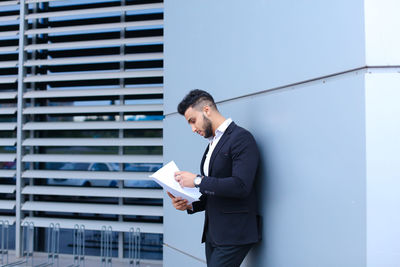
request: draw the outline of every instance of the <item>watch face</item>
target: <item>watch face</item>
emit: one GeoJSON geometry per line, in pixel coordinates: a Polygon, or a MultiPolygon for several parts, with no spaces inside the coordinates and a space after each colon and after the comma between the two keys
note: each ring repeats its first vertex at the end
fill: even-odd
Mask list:
{"type": "Polygon", "coordinates": [[[201,178],[200,177],[196,177],[194,181],[195,186],[196,185],[199,185],[201,181],[201,178]]]}

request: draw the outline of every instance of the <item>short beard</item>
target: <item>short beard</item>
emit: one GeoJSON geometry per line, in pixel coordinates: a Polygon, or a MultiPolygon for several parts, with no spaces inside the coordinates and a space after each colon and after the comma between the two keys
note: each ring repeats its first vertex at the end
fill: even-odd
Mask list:
{"type": "Polygon", "coordinates": [[[204,123],[203,121],[204,135],[205,133],[204,138],[209,138],[213,136],[213,133],[211,120],[210,120],[204,116],[204,113],[203,115],[203,119],[204,123]]]}

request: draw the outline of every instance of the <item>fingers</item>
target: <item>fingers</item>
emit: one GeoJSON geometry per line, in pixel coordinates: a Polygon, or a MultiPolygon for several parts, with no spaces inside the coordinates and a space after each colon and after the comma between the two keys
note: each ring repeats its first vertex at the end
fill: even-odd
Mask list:
{"type": "Polygon", "coordinates": [[[176,180],[180,185],[183,177],[182,174],[184,172],[179,171],[177,172],[175,172],[174,177],[175,181],[176,180]]]}
{"type": "Polygon", "coordinates": [[[176,209],[181,210],[186,210],[188,205],[188,201],[184,199],[179,198],[175,198],[173,201],[173,205],[176,209]]]}
{"type": "Polygon", "coordinates": [[[168,196],[171,198],[173,206],[177,209],[180,210],[184,211],[185,210],[189,207],[188,202],[188,200],[184,199],[180,198],[182,197],[177,197],[173,196],[170,192],[167,192],[168,196]]]}
{"type": "Polygon", "coordinates": [[[175,197],[169,192],[167,192],[168,196],[173,200],[175,197]]]}

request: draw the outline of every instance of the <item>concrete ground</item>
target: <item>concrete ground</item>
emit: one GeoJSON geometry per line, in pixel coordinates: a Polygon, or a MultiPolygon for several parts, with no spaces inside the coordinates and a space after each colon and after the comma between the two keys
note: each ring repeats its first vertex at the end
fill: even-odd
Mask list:
{"type": "MultiPolygon", "coordinates": [[[[109,267],[118,267],[129,266],[129,262],[128,259],[124,259],[112,258],[112,263],[106,265],[105,263],[101,264],[100,257],[88,256],[86,255],[84,265],[82,261],[80,266],[85,267],[102,267],[100,266],[109,267]]],[[[33,259],[33,265],[30,259],[29,264],[23,263],[16,265],[12,265],[16,267],[20,266],[36,266],[41,264],[47,262],[47,253],[39,253],[35,252],[33,259]]],[[[47,265],[48,266],[61,267],[65,267],[73,265],[73,259],[72,255],[60,254],[59,259],[59,264],[47,265]]],[[[132,265],[130,266],[151,267],[162,267],[162,261],[152,260],[141,260],[139,265],[132,265]]],[[[9,251],[9,257],[8,262],[11,263],[16,261],[15,256],[15,251],[9,251]]],[[[1,266],[7,263],[6,262],[0,263],[0,267],[1,266]]]]}

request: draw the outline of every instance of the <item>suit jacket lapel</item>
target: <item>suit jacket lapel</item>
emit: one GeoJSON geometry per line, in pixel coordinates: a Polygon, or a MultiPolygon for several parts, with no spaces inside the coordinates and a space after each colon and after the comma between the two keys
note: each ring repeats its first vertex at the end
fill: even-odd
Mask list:
{"type": "Polygon", "coordinates": [[[209,170],[209,175],[211,175],[212,168],[215,158],[219,151],[227,140],[228,140],[231,133],[235,126],[236,126],[234,122],[231,122],[231,123],[226,130],[219,141],[218,141],[217,145],[214,149],[210,159],[209,170]]]}

